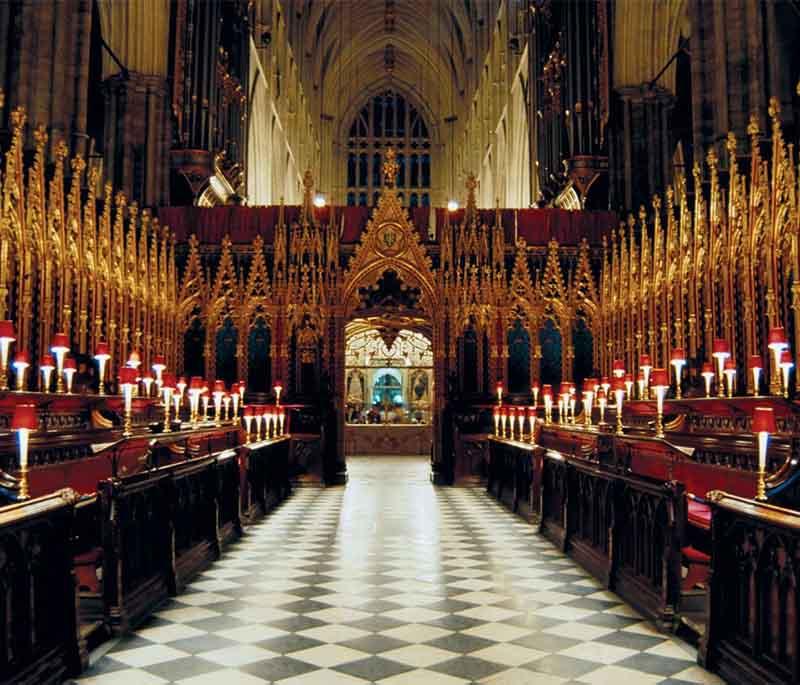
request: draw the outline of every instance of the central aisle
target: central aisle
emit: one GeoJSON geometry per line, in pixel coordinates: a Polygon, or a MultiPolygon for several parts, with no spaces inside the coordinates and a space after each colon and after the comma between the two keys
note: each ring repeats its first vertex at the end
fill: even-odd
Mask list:
{"type": "Polygon", "coordinates": [[[388,685],[453,685],[476,682],[510,685],[580,683],[715,683],[722,682],[695,665],[695,651],[679,641],[662,635],[526,525],[477,489],[435,488],[428,481],[429,464],[424,457],[349,458],[350,483],[343,489],[299,489],[290,500],[253,528],[212,567],[135,634],[116,643],[78,683],[118,685],[149,685],[172,682],[188,685],[261,685],[273,682],[289,685],[338,685],[377,682],[388,685]]]}

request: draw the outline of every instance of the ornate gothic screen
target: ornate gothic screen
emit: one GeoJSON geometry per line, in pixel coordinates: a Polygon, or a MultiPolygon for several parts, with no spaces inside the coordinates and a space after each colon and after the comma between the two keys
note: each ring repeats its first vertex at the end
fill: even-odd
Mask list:
{"type": "Polygon", "coordinates": [[[389,147],[396,148],[398,165],[397,184],[401,201],[407,207],[429,206],[431,181],[430,137],[428,128],[419,111],[401,95],[393,91],[386,91],[369,100],[355,118],[350,128],[348,139],[347,170],[347,205],[375,206],[383,180],[381,170],[384,151],[389,147]]]}

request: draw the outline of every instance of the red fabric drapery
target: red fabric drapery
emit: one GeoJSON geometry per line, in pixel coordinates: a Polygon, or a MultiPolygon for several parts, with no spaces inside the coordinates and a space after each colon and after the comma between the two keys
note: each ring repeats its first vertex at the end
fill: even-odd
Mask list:
{"type": "MultiPolygon", "coordinates": [[[[259,234],[267,244],[272,242],[280,211],[279,206],[244,207],[234,206],[209,208],[189,207],[163,207],[158,210],[159,220],[176,234],[178,242],[184,242],[194,233],[202,244],[219,244],[225,235],[229,235],[233,243],[250,243],[259,234]]],[[[516,236],[524,238],[529,245],[545,245],[552,238],[562,244],[578,244],[584,237],[593,245],[600,244],[604,235],[619,222],[614,212],[569,211],[557,209],[501,209],[500,214],[506,242],[512,244],[516,236]]],[[[327,225],[332,221],[340,229],[340,241],[344,244],[357,242],[366,226],[373,210],[365,207],[325,207],[314,209],[317,223],[327,225]]],[[[455,226],[463,220],[464,209],[451,213],[442,208],[431,209],[424,207],[409,210],[410,217],[422,240],[429,241],[429,226],[431,214],[435,216],[437,241],[448,222],[455,226]]],[[[284,206],[284,219],[288,225],[299,218],[300,210],[299,206],[284,206]]],[[[496,225],[496,210],[479,210],[480,221],[490,226],[496,225]]]]}

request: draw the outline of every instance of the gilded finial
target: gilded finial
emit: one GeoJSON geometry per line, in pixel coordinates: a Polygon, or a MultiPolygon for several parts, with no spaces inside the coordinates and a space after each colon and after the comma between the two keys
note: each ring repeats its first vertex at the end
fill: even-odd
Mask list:
{"type": "Polygon", "coordinates": [[[753,114],[751,114],[747,128],[747,134],[751,137],[757,137],[760,133],[760,129],[757,116],[754,112],[753,114]]]}
{"type": "MultiPolygon", "coordinates": [[[[707,163],[710,169],[716,170],[719,160],[715,148],[711,147],[709,150],[706,157],[707,163]]],[[[734,146],[735,144],[735,137],[734,139],[734,146]]]]}
{"type": "Polygon", "coordinates": [[[389,148],[386,153],[384,159],[383,167],[384,185],[387,187],[394,187],[399,167],[398,163],[396,161],[396,153],[393,148],[389,148]]]}
{"type": "Polygon", "coordinates": [[[309,196],[312,192],[314,187],[314,182],[312,173],[310,168],[306,170],[303,179],[304,193],[309,196]]]}
{"type": "Polygon", "coordinates": [[[63,139],[59,139],[55,146],[54,153],[55,158],[57,163],[61,163],[68,155],[68,148],[63,139]]]}
{"type": "Polygon", "coordinates": [[[777,97],[772,96],[769,101],[768,113],[771,119],[775,120],[780,114],[781,110],[780,102],[777,97]]]}
{"type": "MultiPolygon", "coordinates": [[[[44,126],[40,124],[35,129],[33,135],[36,147],[40,149],[44,148],[48,140],[48,136],[46,130],[44,126]]],[[[12,120],[12,124],[16,126],[16,125],[12,120]]],[[[24,121],[24,113],[23,115],[23,123],[24,121]]]]}
{"type": "Polygon", "coordinates": [[[26,117],[25,109],[21,107],[17,107],[10,115],[10,119],[12,127],[15,131],[15,133],[19,133],[24,126],[25,125],[26,117]]]}
{"type": "Polygon", "coordinates": [[[79,175],[82,173],[86,166],[86,164],[81,154],[77,154],[71,161],[71,168],[74,174],[79,175]]]}

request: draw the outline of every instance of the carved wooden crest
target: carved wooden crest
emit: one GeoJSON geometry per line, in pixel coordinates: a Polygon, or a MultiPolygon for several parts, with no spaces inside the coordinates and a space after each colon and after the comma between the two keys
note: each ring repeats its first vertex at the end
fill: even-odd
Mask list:
{"type": "Polygon", "coordinates": [[[438,301],[431,261],[398,197],[394,184],[397,167],[394,150],[390,149],[386,154],[383,169],[385,185],[372,216],[349,263],[344,282],[343,301],[348,304],[357,299],[358,287],[377,281],[386,270],[394,271],[408,285],[420,288],[427,305],[433,305],[438,301]]]}

